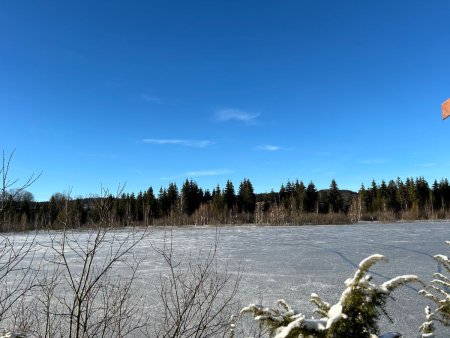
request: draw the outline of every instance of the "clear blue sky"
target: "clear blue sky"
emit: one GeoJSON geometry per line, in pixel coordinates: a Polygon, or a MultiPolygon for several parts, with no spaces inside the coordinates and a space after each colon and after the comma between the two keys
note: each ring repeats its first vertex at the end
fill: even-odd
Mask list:
{"type": "Polygon", "coordinates": [[[114,191],[119,183],[125,183],[128,192],[147,189],[151,185],[156,190],[172,181],[180,185],[185,178],[191,178],[207,189],[231,179],[237,186],[243,178],[250,178],[257,192],[277,190],[286,179],[313,181],[319,189],[328,187],[334,177],[341,189],[357,190],[361,184],[377,180],[423,176],[429,181],[450,176],[450,121],[441,121],[440,105],[450,94],[450,1],[229,1],[3,1],[0,6],[0,146],[7,154],[16,148],[10,177],[25,178],[33,172],[44,172],[30,190],[37,200],[47,200],[54,192],[64,192],[71,187],[74,196],[99,193],[101,184],[114,191]]]}

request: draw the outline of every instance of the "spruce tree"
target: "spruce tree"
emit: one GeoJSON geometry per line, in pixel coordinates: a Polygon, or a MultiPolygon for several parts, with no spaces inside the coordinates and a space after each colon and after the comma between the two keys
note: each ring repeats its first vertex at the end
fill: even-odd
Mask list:
{"type": "Polygon", "coordinates": [[[432,202],[433,210],[435,211],[439,211],[441,208],[441,195],[440,186],[435,178],[433,185],[432,186],[432,202]]]}
{"type": "Polygon", "coordinates": [[[254,192],[253,187],[249,179],[244,179],[241,183],[239,187],[238,198],[238,207],[240,212],[250,213],[254,213],[256,205],[256,196],[254,192]]]}
{"type": "Polygon", "coordinates": [[[189,216],[193,214],[199,207],[201,203],[202,199],[202,195],[201,190],[198,186],[197,183],[191,180],[190,181],[186,179],[185,183],[183,184],[181,193],[182,199],[182,208],[183,212],[189,216]]]}
{"type": "Polygon", "coordinates": [[[163,216],[167,216],[169,214],[170,208],[170,202],[168,198],[167,191],[161,187],[158,194],[158,204],[159,214],[163,216]]]}
{"type": "Polygon", "coordinates": [[[304,207],[306,195],[306,189],[304,183],[301,181],[296,180],[295,186],[294,191],[295,189],[295,205],[297,210],[302,211],[304,210],[304,207]]]}
{"type": "Polygon", "coordinates": [[[318,208],[317,204],[318,202],[318,193],[315,186],[313,182],[310,182],[306,188],[305,209],[306,212],[315,212],[318,208]]]}
{"type": "Polygon", "coordinates": [[[429,188],[428,184],[424,178],[422,177],[418,177],[420,178],[417,178],[415,183],[416,191],[417,209],[418,208],[419,217],[427,218],[428,216],[429,201],[431,192],[429,188]]]}
{"type": "Polygon", "coordinates": [[[175,210],[177,205],[178,205],[179,195],[178,189],[175,183],[170,183],[167,190],[167,196],[169,204],[169,211],[171,211],[175,210]]]}
{"type": "Polygon", "coordinates": [[[236,202],[236,197],[234,188],[233,183],[229,180],[227,180],[227,181],[224,192],[224,202],[228,210],[234,210],[234,209],[236,202]]]}
{"type": "Polygon", "coordinates": [[[328,202],[330,207],[330,211],[334,212],[335,213],[340,212],[343,208],[343,199],[341,194],[338,188],[336,181],[333,179],[330,185],[330,188],[328,194],[328,202]]]}
{"type": "MultiPolygon", "coordinates": [[[[303,314],[290,307],[286,301],[282,299],[278,301],[278,308],[270,308],[260,305],[252,304],[242,309],[240,313],[251,313],[255,319],[268,329],[271,337],[297,338],[302,337],[333,338],[369,338],[376,337],[379,333],[378,321],[382,315],[387,315],[386,308],[386,302],[391,296],[392,291],[401,286],[418,280],[417,276],[413,275],[398,276],[379,285],[372,282],[372,278],[367,271],[377,262],[386,260],[384,256],[375,254],[361,261],[353,277],[345,280],[345,288],[336,304],[332,305],[324,301],[316,294],[311,294],[311,302],[318,307],[316,311],[320,318],[308,318],[303,314]]],[[[388,335],[392,337],[400,337],[400,335],[388,335]]]]}
{"type": "Polygon", "coordinates": [[[398,189],[396,183],[392,180],[390,180],[387,187],[387,199],[386,204],[387,202],[387,208],[394,213],[397,213],[399,210],[399,204],[397,200],[397,191],[398,189]]]}
{"type": "Polygon", "coordinates": [[[145,202],[147,206],[148,214],[148,216],[147,214],[149,220],[153,220],[154,218],[158,217],[158,207],[156,199],[154,195],[153,188],[149,187],[146,193],[146,200],[145,202]]]}
{"type": "Polygon", "coordinates": [[[397,187],[397,200],[399,204],[400,210],[400,211],[404,211],[407,210],[408,206],[407,205],[407,192],[406,187],[402,180],[399,178],[397,178],[397,183],[396,181],[397,187]]]}
{"type": "Polygon", "coordinates": [[[440,186],[442,205],[442,210],[443,208],[446,213],[448,211],[450,204],[450,187],[449,183],[447,179],[445,179],[440,182],[440,186]]]}

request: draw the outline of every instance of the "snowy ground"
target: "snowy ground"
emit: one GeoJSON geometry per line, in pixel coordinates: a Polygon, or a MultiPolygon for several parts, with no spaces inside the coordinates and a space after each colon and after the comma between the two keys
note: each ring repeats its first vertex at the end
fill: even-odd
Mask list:
{"type": "MultiPolygon", "coordinates": [[[[370,255],[376,253],[384,254],[390,262],[376,265],[372,271],[375,281],[380,283],[397,275],[415,274],[426,283],[431,279],[433,273],[441,270],[431,257],[438,253],[448,254],[444,240],[450,240],[450,223],[444,222],[429,223],[362,224],[339,226],[288,226],[266,227],[242,226],[213,228],[209,227],[192,227],[174,228],[172,234],[175,253],[179,257],[186,257],[187,253],[209,248],[214,241],[217,230],[219,234],[219,260],[222,264],[221,269],[227,264],[229,272],[237,271],[239,266],[243,268],[239,297],[243,306],[252,303],[262,303],[269,306],[274,306],[277,299],[283,298],[294,307],[310,315],[313,308],[309,301],[311,293],[315,292],[324,300],[333,304],[339,299],[345,279],[351,277],[360,261],[370,255]]],[[[395,320],[394,324],[384,321],[382,326],[384,331],[398,331],[404,333],[406,337],[417,337],[419,325],[423,322],[423,309],[427,303],[417,293],[420,285],[411,285],[393,293],[396,301],[388,301],[388,311],[395,320]]],[[[152,304],[156,304],[158,300],[156,290],[160,273],[165,270],[162,260],[154,251],[150,245],[160,245],[167,234],[167,229],[151,230],[151,235],[135,249],[135,254],[147,257],[140,270],[141,278],[139,287],[152,304]]],[[[45,244],[48,240],[48,233],[38,234],[38,242],[45,244]]]]}
{"type": "MultiPolygon", "coordinates": [[[[411,223],[382,224],[374,223],[339,226],[261,227],[244,226],[240,227],[220,227],[220,259],[230,264],[230,271],[240,264],[244,269],[240,290],[240,297],[243,304],[260,303],[271,306],[280,298],[284,298],[290,304],[306,313],[311,313],[313,308],[309,301],[311,292],[315,292],[324,300],[333,303],[337,301],[344,288],[343,284],[346,279],[352,276],[359,262],[371,254],[378,253],[385,255],[390,262],[375,265],[372,274],[375,280],[380,283],[397,275],[415,274],[426,283],[431,279],[434,272],[440,271],[440,266],[431,258],[435,254],[440,253],[447,254],[448,247],[443,243],[450,238],[450,223],[445,222],[423,223],[411,223]]],[[[416,337],[424,317],[423,312],[426,303],[417,293],[421,285],[410,285],[394,292],[394,300],[388,302],[388,311],[396,321],[392,325],[385,319],[382,326],[385,331],[400,331],[407,337],[416,337]]],[[[180,250],[195,250],[206,247],[213,241],[216,230],[211,228],[182,228],[173,232],[174,242],[180,250]]],[[[160,240],[162,233],[158,231],[152,236],[155,241],[160,240]]],[[[153,274],[156,269],[150,269],[148,273],[153,274]]]]}

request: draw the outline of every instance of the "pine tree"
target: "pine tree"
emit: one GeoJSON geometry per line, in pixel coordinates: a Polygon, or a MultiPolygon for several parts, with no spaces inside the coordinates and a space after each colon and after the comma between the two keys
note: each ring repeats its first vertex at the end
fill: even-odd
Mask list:
{"type": "Polygon", "coordinates": [[[407,192],[406,188],[404,184],[400,178],[397,178],[397,200],[399,204],[401,212],[407,210],[408,206],[407,205],[407,192]]]}
{"type": "Polygon", "coordinates": [[[169,212],[175,210],[179,200],[179,194],[178,189],[175,183],[170,183],[167,190],[167,196],[169,204],[169,212]]]}
{"type": "Polygon", "coordinates": [[[330,188],[328,194],[328,203],[330,207],[330,210],[335,213],[342,211],[343,207],[343,199],[341,194],[338,188],[336,181],[333,179],[330,185],[330,188]]]}
{"type": "Polygon", "coordinates": [[[298,179],[295,184],[295,205],[297,210],[302,211],[303,211],[305,206],[306,190],[304,183],[301,180],[299,183],[298,179]]]}
{"type": "Polygon", "coordinates": [[[137,196],[136,200],[137,206],[137,219],[135,219],[139,222],[142,222],[144,219],[144,199],[142,191],[140,191],[137,196]]]}
{"type": "Polygon", "coordinates": [[[367,211],[367,207],[365,201],[368,194],[363,183],[361,186],[358,192],[358,199],[357,203],[358,213],[358,219],[359,221],[362,217],[364,211],[365,212],[367,211]]]}
{"type": "Polygon", "coordinates": [[[158,194],[158,204],[159,214],[163,216],[167,216],[169,214],[170,210],[170,202],[168,198],[167,191],[161,187],[158,194]]]}
{"type": "Polygon", "coordinates": [[[440,186],[436,179],[435,179],[433,184],[432,187],[432,203],[433,209],[434,211],[438,211],[440,210],[442,205],[441,202],[441,195],[440,186]]]}
{"type": "Polygon", "coordinates": [[[405,183],[406,187],[407,197],[407,209],[410,210],[417,211],[417,202],[416,189],[415,184],[413,178],[407,178],[405,183]]]}
{"type": "Polygon", "coordinates": [[[183,184],[181,193],[182,199],[182,208],[183,212],[189,216],[193,214],[199,207],[201,203],[202,199],[202,195],[201,190],[198,186],[197,183],[191,180],[190,181],[186,179],[185,183],[183,184]]]}
{"type": "Polygon", "coordinates": [[[392,180],[390,180],[387,187],[387,195],[386,200],[387,198],[386,204],[387,202],[387,208],[391,210],[393,213],[397,213],[399,210],[399,204],[397,200],[397,187],[396,183],[392,180]]]}
{"type": "Polygon", "coordinates": [[[383,212],[383,213],[386,212],[387,207],[388,191],[387,186],[385,180],[382,180],[377,193],[377,203],[379,210],[383,212]]]}
{"type": "Polygon", "coordinates": [[[129,213],[130,221],[136,221],[137,219],[137,203],[135,195],[133,191],[129,196],[128,198],[129,204],[129,213]]]}
{"type": "Polygon", "coordinates": [[[429,201],[431,193],[428,184],[424,178],[423,177],[419,177],[418,179],[417,177],[415,184],[417,205],[419,217],[427,218],[428,216],[429,201]]]}
{"type": "Polygon", "coordinates": [[[256,196],[254,193],[253,187],[249,179],[244,179],[241,183],[239,187],[238,198],[238,207],[240,212],[250,213],[254,213],[256,205],[256,196]]]}
{"type": "Polygon", "coordinates": [[[313,182],[310,182],[307,187],[306,191],[305,200],[305,211],[308,212],[314,212],[318,210],[318,193],[315,186],[313,182]]]}
{"type": "Polygon", "coordinates": [[[153,221],[153,219],[158,217],[158,206],[157,201],[154,195],[153,188],[149,187],[146,193],[145,204],[146,202],[147,210],[147,216],[149,221],[153,221]]]}
{"type": "Polygon", "coordinates": [[[372,277],[366,273],[377,262],[385,260],[384,256],[375,254],[361,261],[353,277],[345,281],[345,288],[338,302],[331,306],[315,294],[311,294],[311,302],[317,306],[316,312],[321,318],[309,318],[292,308],[283,300],[278,300],[278,308],[270,308],[260,305],[252,304],[242,309],[240,313],[250,313],[264,326],[268,329],[272,337],[298,338],[296,337],[348,338],[352,337],[365,338],[373,337],[379,333],[378,321],[382,315],[387,315],[385,307],[392,291],[401,286],[418,280],[417,276],[411,275],[398,276],[379,285],[372,282],[372,277]]]}
{"type": "Polygon", "coordinates": [[[224,192],[224,202],[228,210],[234,210],[236,202],[236,197],[234,188],[233,183],[229,180],[227,180],[227,181],[224,192]]]}
{"type": "Polygon", "coordinates": [[[287,200],[287,196],[286,189],[284,185],[285,184],[282,184],[279,191],[278,196],[279,194],[279,203],[283,205],[286,209],[288,208],[286,200],[287,200]]]}
{"type": "Polygon", "coordinates": [[[379,189],[375,181],[376,180],[372,180],[371,187],[369,191],[371,204],[369,208],[372,214],[377,212],[379,209],[378,199],[377,198],[379,194],[378,191],[379,189]]]}
{"type": "Polygon", "coordinates": [[[216,213],[221,213],[224,209],[225,205],[224,201],[224,197],[221,190],[219,185],[217,185],[212,195],[212,200],[213,208],[216,213]]]}
{"type": "Polygon", "coordinates": [[[449,183],[447,179],[445,179],[440,182],[441,200],[443,201],[441,202],[442,208],[446,213],[449,209],[450,203],[450,187],[449,183]]]}
{"type": "Polygon", "coordinates": [[[211,200],[212,202],[212,195],[210,191],[208,190],[210,189],[206,189],[206,190],[203,195],[202,198],[202,203],[205,203],[206,204],[210,202],[211,200]]]}

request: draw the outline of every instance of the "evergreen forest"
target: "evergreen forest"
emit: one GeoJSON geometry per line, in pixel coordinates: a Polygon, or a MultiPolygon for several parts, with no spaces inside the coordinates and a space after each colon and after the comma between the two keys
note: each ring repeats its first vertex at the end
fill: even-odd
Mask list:
{"type": "Polygon", "coordinates": [[[194,180],[186,180],[179,188],[174,182],[156,191],[151,187],[137,193],[125,193],[122,188],[114,194],[102,188],[100,194],[88,197],[72,198],[70,193],[54,193],[48,201],[40,202],[34,201],[33,194],[25,190],[15,191],[2,191],[2,231],[48,228],[75,227],[87,227],[105,220],[110,226],[151,225],[181,225],[258,224],[262,225],[345,224],[366,221],[398,221],[448,219],[450,202],[450,186],[447,179],[435,180],[431,185],[422,177],[377,182],[373,181],[370,186],[361,186],[358,192],[340,190],[336,181],[332,180],[328,189],[318,190],[313,182],[305,184],[300,180],[288,181],[277,190],[266,193],[255,193],[251,180],[245,179],[236,186],[229,179],[223,188],[218,185],[212,190],[201,188],[194,180]]]}

